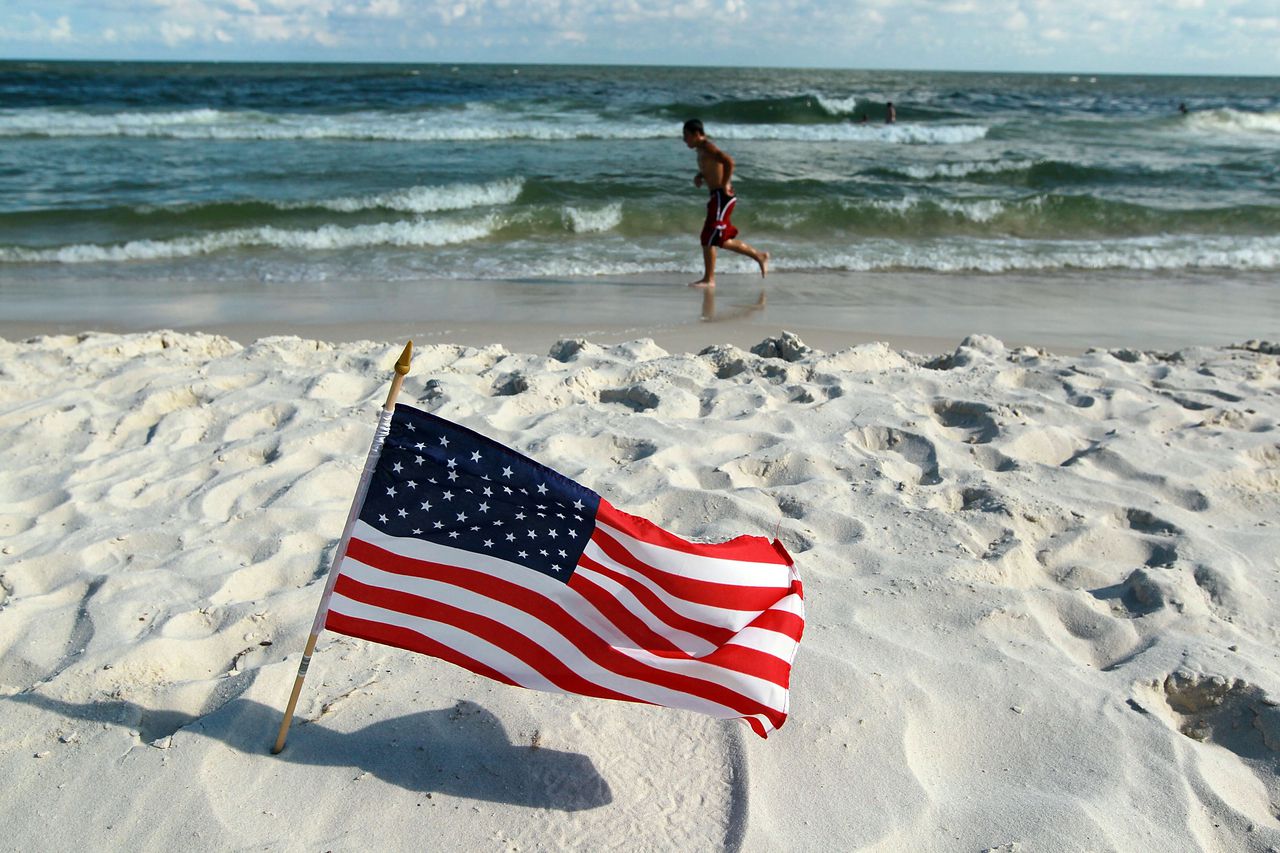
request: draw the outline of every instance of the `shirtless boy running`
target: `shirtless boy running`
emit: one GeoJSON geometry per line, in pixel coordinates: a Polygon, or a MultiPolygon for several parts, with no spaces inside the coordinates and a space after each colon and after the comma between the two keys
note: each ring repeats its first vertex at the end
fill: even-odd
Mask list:
{"type": "Polygon", "coordinates": [[[762,277],[767,275],[770,253],[759,251],[737,239],[738,229],[729,222],[736,201],[731,182],[735,160],[710,141],[700,120],[691,118],[683,126],[683,139],[686,145],[697,152],[698,171],[693,180],[695,187],[707,186],[710,192],[706,219],[700,236],[704,261],[704,276],[688,286],[699,288],[715,288],[716,247],[722,247],[751,258],[759,265],[762,277]]]}

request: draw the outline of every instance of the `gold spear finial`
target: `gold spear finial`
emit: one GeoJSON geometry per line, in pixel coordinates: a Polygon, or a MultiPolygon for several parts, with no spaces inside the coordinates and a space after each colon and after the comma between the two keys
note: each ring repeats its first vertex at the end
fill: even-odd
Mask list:
{"type": "Polygon", "coordinates": [[[384,410],[389,412],[394,410],[395,401],[405,377],[409,373],[412,354],[412,341],[408,341],[395,366],[395,372],[385,405],[384,410]]]}
{"type": "Polygon", "coordinates": [[[412,356],[413,343],[410,339],[406,345],[395,366],[395,372],[403,377],[409,373],[412,356]]]}

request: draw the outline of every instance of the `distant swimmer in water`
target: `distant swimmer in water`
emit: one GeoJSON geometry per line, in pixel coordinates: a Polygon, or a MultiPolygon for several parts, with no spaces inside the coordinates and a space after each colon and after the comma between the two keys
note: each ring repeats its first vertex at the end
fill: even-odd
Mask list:
{"type": "Polygon", "coordinates": [[[885,124],[892,124],[896,123],[896,110],[893,102],[887,102],[886,107],[886,113],[885,124]]]}
{"type": "Polygon", "coordinates": [[[868,122],[868,116],[864,111],[863,113],[859,113],[857,118],[856,123],[860,124],[864,124],[868,122]]]}
{"type": "Polygon", "coordinates": [[[1189,113],[1189,110],[1184,102],[1179,104],[1178,109],[1181,115],[1185,115],[1189,113]]]}
{"type": "Polygon", "coordinates": [[[759,265],[762,277],[767,275],[770,256],[769,252],[762,252],[737,239],[738,229],[731,224],[730,219],[737,200],[733,192],[731,180],[735,164],[733,159],[709,139],[700,119],[689,119],[683,126],[683,140],[687,146],[697,152],[698,171],[693,180],[695,187],[707,186],[710,195],[707,205],[706,217],[700,237],[704,262],[704,274],[702,278],[690,283],[689,287],[714,288],[717,247],[722,247],[751,258],[759,265]]]}

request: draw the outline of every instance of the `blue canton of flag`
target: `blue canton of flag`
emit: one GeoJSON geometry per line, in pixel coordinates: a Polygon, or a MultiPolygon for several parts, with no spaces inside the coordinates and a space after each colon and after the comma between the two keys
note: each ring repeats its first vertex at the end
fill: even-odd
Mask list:
{"type": "Polygon", "coordinates": [[[503,559],[567,583],[589,541],[600,497],[597,493],[530,459],[473,431],[408,406],[398,405],[359,519],[382,532],[395,537],[410,537],[503,559]]]}

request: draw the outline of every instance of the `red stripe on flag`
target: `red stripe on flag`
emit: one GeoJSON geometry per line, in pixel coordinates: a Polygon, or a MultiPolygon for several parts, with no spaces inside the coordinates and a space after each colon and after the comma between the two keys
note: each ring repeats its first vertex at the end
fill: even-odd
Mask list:
{"type": "Polygon", "coordinates": [[[625,701],[641,701],[634,697],[604,688],[582,677],[528,637],[497,620],[465,611],[457,607],[404,592],[366,585],[341,574],[334,589],[337,594],[377,607],[452,626],[480,638],[520,659],[561,689],[567,692],[625,701]]]}
{"type": "MultiPolygon", "coordinates": [[[[771,630],[785,635],[799,642],[803,633],[804,621],[802,617],[794,613],[782,610],[766,610],[750,623],[749,627],[771,630]]],[[[791,591],[795,594],[801,594],[800,583],[796,581],[791,591]]]]}
{"type": "Polygon", "coordinates": [[[641,619],[596,583],[576,573],[570,580],[569,586],[597,609],[609,622],[634,643],[636,648],[648,650],[656,654],[674,657],[687,657],[686,653],[669,640],[653,630],[641,619]]]}
{"type": "Polygon", "coordinates": [[[357,618],[330,611],[326,615],[325,628],[346,635],[435,657],[491,679],[514,686],[519,686],[508,677],[486,665],[454,649],[406,628],[357,618]]]}
{"type": "MultiPolygon", "coordinates": [[[[727,669],[765,679],[784,687],[788,686],[791,664],[775,655],[746,646],[727,643],[738,635],[724,630],[722,639],[714,644],[718,648],[704,655],[690,655],[672,646],[610,596],[608,592],[579,574],[575,574],[569,585],[603,611],[619,628],[624,629],[614,617],[618,615],[635,622],[634,633],[626,631],[628,637],[636,641],[639,648],[658,654],[663,653],[639,640],[641,636],[656,638],[671,650],[664,656],[675,658],[691,658],[727,669]]],[[[795,614],[772,611],[765,611],[747,627],[775,630],[799,642],[797,629],[804,624],[795,614]]],[[[602,572],[607,571],[592,564],[592,568],[602,572]]],[[[583,563],[593,563],[584,557],[583,563]]]]}
{"type": "Polygon", "coordinates": [[[639,540],[693,555],[748,562],[772,563],[790,566],[794,562],[778,540],[771,541],[758,536],[740,536],[722,543],[694,543],[669,532],[648,520],[619,510],[602,497],[596,513],[597,520],[614,527],[639,540]]]}
{"type": "Polygon", "coordinates": [[[767,680],[784,688],[788,687],[791,667],[790,663],[779,658],[774,655],[751,648],[734,644],[729,644],[700,659],[704,663],[719,666],[731,671],[749,673],[757,677],[767,680]]]}
{"type": "MultiPolygon", "coordinates": [[[[591,559],[584,554],[579,563],[585,565],[617,582],[633,594],[646,609],[656,617],[669,626],[696,636],[716,646],[722,645],[734,636],[734,631],[722,627],[701,622],[682,615],[671,609],[656,593],[634,578],[603,565],[591,559]]],[[[575,575],[570,582],[570,586],[576,588],[581,580],[575,575]]],[[[778,594],[774,591],[772,598],[776,601],[778,594]]]]}
{"type": "MultiPolygon", "coordinates": [[[[670,672],[638,660],[615,648],[589,630],[560,605],[524,587],[479,571],[406,557],[352,537],[347,552],[350,558],[387,572],[432,580],[458,586],[520,610],[552,627],[591,661],[611,673],[695,696],[745,715],[758,714],[766,716],[776,728],[785,720],[785,714],[723,685],[678,672],[670,672]]],[[[391,594],[387,604],[371,603],[411,615],[435,619],[434,608],[438,603],[408,593],[369,587],[373,591],[391,594]]],[[[480,631],[464,628],[503,648],[535,668],[554,683],[560,683],[533,660],[543,660],[540,655],[525,656],[497,641],[495,637],[516,634],[516,644],[533,642],[504,625],[484,617],[485,624],[480,631]],[[493,634],[487,632],[490,625],[502,629],[493,634]]],[[[573,691],[598,696],[606,689],[593,685],[591,690],[577,689],[573,691]]],[[[359,588],[364,586],[340,574],[338,582],[340,592],[344,581],[359,588]]],[[[353,591],[341,593],[357,600],[367,600],[353,591]]],[[[636,701],[618,694],[610,697],[636,701]]],[[[538,646],[541,655],[554,659],[538,646]]]]}
{"type": "Polygon", "coordinates": [[[658,585],[669,594],[692,603],[735,610],[757,612],[765,610],[779,599],[781,588],[736,586],[680,576],[657,568],[640,560],[598,526],[592,534],[592,540],[613,560],[641,574],[658,585]]]}

